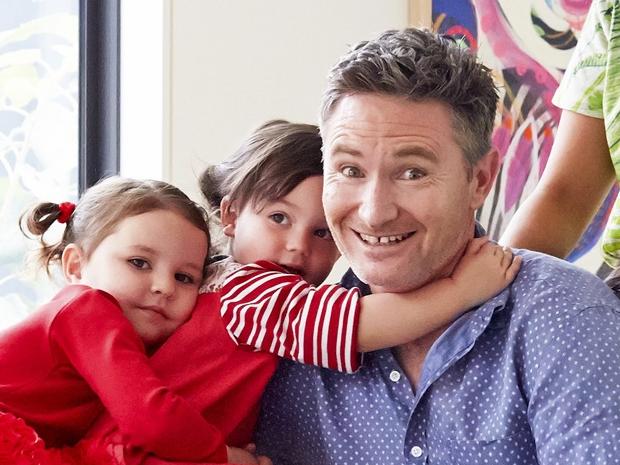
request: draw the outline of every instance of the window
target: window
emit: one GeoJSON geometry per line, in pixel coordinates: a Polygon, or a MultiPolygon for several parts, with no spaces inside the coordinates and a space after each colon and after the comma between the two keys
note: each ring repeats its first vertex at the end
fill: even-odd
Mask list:
{"type": "MultiPolygon", "coordinates": [[[[79,190],[95,182],[101,175],[118,172],[118,2],[93,0],[6,0],[0,18],[0,221],[3,226],[0,235],[0,328],[16,322],[52,296],[61,280],[51,281],[44,274],[29,272],[23,260],[37,243],[24,238],[17,225],[20,214],[31,205],[43,201],[77,201],[79,190]]],[[[50,241],[62,234],[62,227],[55,225],[48,233],[50,241]]]]}

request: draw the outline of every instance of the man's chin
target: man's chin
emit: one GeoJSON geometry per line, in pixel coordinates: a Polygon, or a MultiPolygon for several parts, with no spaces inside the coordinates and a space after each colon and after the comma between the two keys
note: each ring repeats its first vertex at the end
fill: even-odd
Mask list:
{"type": "Polygon", "coordinates": [[[392,270],[382,270],[379,268],[371,270],[363,269],[357,269],[353,265],[352,268],[358,278],[370,286],[373,293],[388,292],[395,293],[399,293],[412,291],[424,285],[428,281],[428,277],[408,275],[404,274],[399,268],[394,268],[402,272],[397,273],[392,270]]]}

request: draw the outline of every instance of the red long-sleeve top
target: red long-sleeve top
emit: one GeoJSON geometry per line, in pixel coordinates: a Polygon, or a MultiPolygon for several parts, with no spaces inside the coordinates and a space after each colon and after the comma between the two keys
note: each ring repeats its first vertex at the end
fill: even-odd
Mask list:
{"type": "Polygon", "coordinates": [[[80,439],[105,408],[116,422],[123,440],[128,446],[150,451],[159,456],[179,460],[224,462],[227,457],[223,438],[219,430],[206,421],[195,407],[171,391],[152,370],[142,342],[114,299],[104,292],[80,285],[72,285],[64,288],[47,304],[26,320],[0,333],[0,410],[10,412],[22,418],[39,433],[48,446],[70,445],[80,439]]]}

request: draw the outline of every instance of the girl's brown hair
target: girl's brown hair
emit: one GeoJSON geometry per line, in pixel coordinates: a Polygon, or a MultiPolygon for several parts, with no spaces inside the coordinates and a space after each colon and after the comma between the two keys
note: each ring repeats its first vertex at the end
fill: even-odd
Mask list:
{"type": "Polygon", "coordinates": [[[76,206],[75,210],[67,222],[62,238],[58,242],[48,243],[43,236],[62,213],[59,204],[47,202],[39,203],[20,217],[20,227],[24,235],[38,237],[41,247],[38,256],[40,263],[49,274],[50,265],[59,261],[67,244],[74,243],[81,247],[88,258],[105,237],[112,233],[120,222],[126,218],[161,209],[175,211],[205,233],[210,242],[207,215],[206,211],[177,188],[165,182],[153,180],[136,180],[115,176],[104,179],[86,191],[76,206]]]}
{"type": "Polygon", "coordinates": [[[321,149],[322,143],[317,125],[297,124],[282,120],[271,120],[256,129],[230,158],[219,164],[210,166],[202,173],[199,180],[200,188],[211,211],[218,215],[220,204],[224,196],[229,196],[231,201],[237,201],[241,210],[249,201],[254,207],[264,201],[273,201],[284,197],[306,178],[323,174],[321,149]]]}

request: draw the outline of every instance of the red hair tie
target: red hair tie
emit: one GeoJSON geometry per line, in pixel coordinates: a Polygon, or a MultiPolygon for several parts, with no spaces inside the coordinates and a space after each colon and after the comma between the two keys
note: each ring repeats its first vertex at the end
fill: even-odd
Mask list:
{"type": "Polygon", "coordinates": [[[57,219],[58,223],[66,223],[71,217],[75,209],[76,205],[71,202],[63,202],[58,205],[60,213],[57,219]]]}

